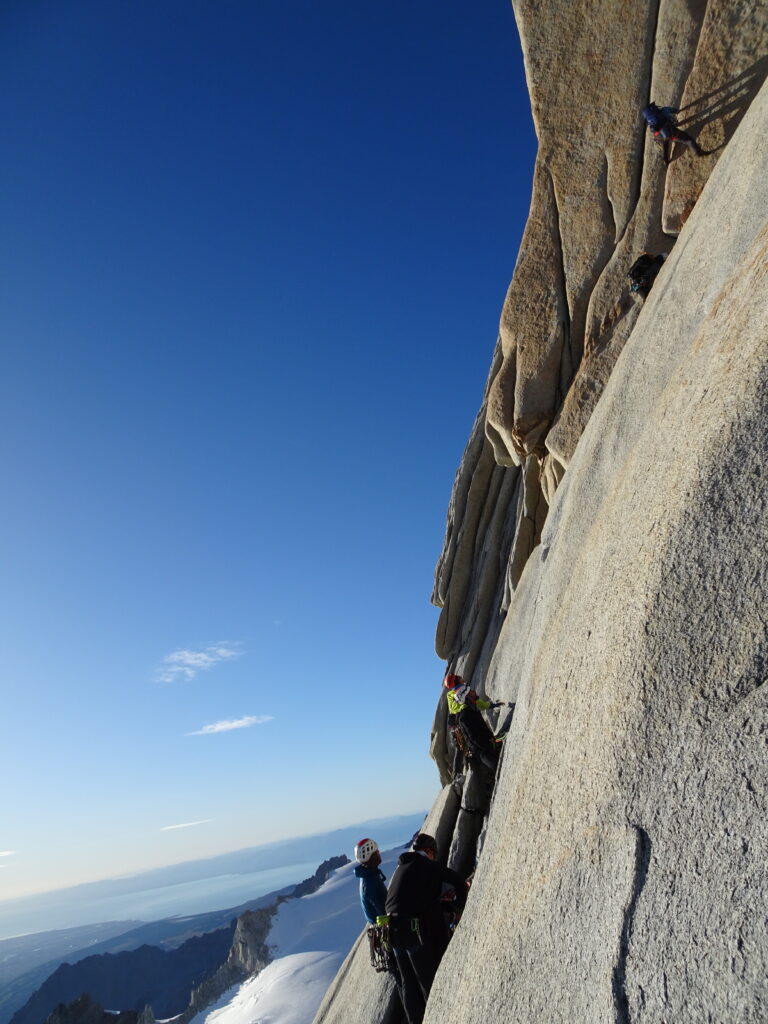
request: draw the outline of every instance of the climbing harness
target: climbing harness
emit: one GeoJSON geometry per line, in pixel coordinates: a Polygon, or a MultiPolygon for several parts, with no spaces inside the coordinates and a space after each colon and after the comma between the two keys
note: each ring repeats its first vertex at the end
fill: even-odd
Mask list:
{"type": "Polygon", "coordinates": [[[479,763],[493,772],[496,768],[496,759],[499,749],[496,737],[493,738],[494,746],[492,755],[469,737],[461,724],[457,723],[450,728],[456,745],[468,766],[479,763]]]}
{"type": "Polygon", "coordinates": [[[451,731],[455,744],[467,761],[471,761],[473,754],[465,733],[460,724],[457,723],[451,727],[451,731]]]}
{"type": "Polygon", "coordinates": [[[367,933],[371,966],[378,972],[392,972],[396,970],[396,964],[392,945],[402,945],[409,948],[415,945],[424,946],[419,917],[393,919],[388,915],[379,915],[376,920],[376,924],[368,926],[367,933]]]}

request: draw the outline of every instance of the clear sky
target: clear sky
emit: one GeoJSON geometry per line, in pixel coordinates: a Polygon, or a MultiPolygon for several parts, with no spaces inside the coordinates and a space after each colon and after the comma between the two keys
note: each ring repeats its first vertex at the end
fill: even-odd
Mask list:
{"type": "Polygon", "coordinates": [[[430,806],[438,785],[427,742],[443,669],[432,648],[437,611],[428,604],[452,480],[478,406],[528,207],[535,145],[514,18],[508,0],[357,0],[7,0],[0,7],[0,105],[5,157],[1,164],[0,337],[2,652],[0,899],[430,806]]]}

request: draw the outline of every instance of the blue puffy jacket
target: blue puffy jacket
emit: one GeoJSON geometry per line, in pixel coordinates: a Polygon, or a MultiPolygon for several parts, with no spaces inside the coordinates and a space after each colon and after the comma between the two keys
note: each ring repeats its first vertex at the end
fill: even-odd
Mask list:
{"type": "Polygon", "coordinates": [[[366,918],[370,924],[375,924],[377,916],[385,915],[385,903],[387,895],[386,877],[378,867],[368,867],[358,863],[353,871],[360,880],[360,896],[362,908],[366,918]]]}

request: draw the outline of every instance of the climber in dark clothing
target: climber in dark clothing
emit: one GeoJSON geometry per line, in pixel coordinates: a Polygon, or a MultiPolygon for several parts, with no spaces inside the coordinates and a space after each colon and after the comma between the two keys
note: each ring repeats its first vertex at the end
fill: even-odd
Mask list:
{"type": "Polygon", "coordinates": [[[628,273],[630,284],[630,291],[643,299],[647,298],[651,288],[666,258],[665,254],[657,254],[643,253],[633,264],[628,273]]]}
{"type": "MultiPolygon", "coordinates": [[[[469,755],[491,770],[495,771],[498,759],[499,743],[480,712],[484,710],[496,709],[503,706],[502,702],[491,702],[483,699],[465,683],[462,677],[448,673],[444,678],[443,684],[446,694],[449,729],[460,729],[469,755]]],[[[454,763],[454,776],[458,770],[458,758],[454,763]]],[[[458,746],[461,738],[456,736],[458,746]]]]}
{"type": "Polygon", "coordinates": [[[675,116],[679,112],[677,108],[671,107],[659,107],[651,101],[642,111],[642,115],[655,139],[663,145],[664,160],[665,164],[669,163],[671,152],[671,145],[678,142],[688,147],[698,156],[706,155],[697,142],[693,137],[678,127],[675,116]]]}
{"type": "Polygon", "coordinates": [[[436,864],[437,846],[433,837],[422,833],[415,838],[412,851],[401,855],[389,887],[386,903],[392,945],[402,978],[402,999],[409,1024],[421,1024],[433,979],[450,938],[450,931],[440,902],[446,890],[453,889],[460,910],[466,901],[466,882],[458,873],[436,864]]]}

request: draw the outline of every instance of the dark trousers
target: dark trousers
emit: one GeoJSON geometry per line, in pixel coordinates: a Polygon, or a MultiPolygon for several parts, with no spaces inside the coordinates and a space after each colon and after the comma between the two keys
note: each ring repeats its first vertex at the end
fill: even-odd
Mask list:
{"type": "Polygon", "coordinates": [[[402,975],[401,970],[393,950],[389,954],[390,961],[389,968],[389,973],[392,977],[394,981],[401,1006],[404,1010],[405,1004],[405,1000],[403,986],[402,975]]]}
{"type": "Polygon", "coordinates": [[[434,977],[440,961],[440,952],[430,944],[405,947],[393,947],[401,978],[400,993],[408,1024],[421,1024],[425,1012],[426,1004],[434,977]]]}
{"type": "Polygon", "coordinates": [[[663,127],[658,133],[654,133],[662,142],[665,163],[669,163],[671,157],[672,145],[677,142],[687,147],[698,156],[705,155],[703,151],[696,140],[689,134],[675,125],[663,127]]]}
{"type": "Polygon", "coordinates": [[[487,768],[495,769],[497,758],[496,746],[493,733],[485,721],[480,712],[473,708],[466,708],[457,715],[457,722],[464,733],[471,751],[487,768]]]}

